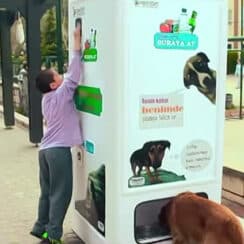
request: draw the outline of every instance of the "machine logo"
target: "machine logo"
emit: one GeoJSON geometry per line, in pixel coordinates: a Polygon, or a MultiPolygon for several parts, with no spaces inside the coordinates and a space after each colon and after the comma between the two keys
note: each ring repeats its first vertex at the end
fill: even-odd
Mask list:
{"type": "Polygon", "coordinates": [[[92,28],[91,27],[90,34],[90,38],[85,41],[84,57],[83,57],[85,62],[96,62],[97,60],[97,51],[96,47],[97,39],[97,30],[92,28]]]}
{"type": "Polygon", "coordinates": [[[159,6],[159,2],[157,1],[141,0],[135,0],[135,6],[138,7],[153,8],[158,8],[159,6]]]}
{"type": "Polygon", "coordinates": [[[84,7],[75,8],[74,5],[72,11],[73,9],[73,17],[76,17],[74,18],[78,17],[83,16],[85,12],[85,11],[84,7]]]}

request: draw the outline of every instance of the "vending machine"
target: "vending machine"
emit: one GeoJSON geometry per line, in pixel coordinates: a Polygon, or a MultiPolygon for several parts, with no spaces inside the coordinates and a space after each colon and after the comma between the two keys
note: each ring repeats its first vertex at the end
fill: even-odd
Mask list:
{"type": "Polygon", "coordinates": [[[180,192],[191,191],[220,203],[223,156],[223,139],[224,117],[227,34],[227,0],[169,0],[69,0],[69,23],[70,51],[72,47],[72,34],[77,23],[82,25],[82,62],[84,62],[84,72],[74,97],[74,103],[80,114],[84,140],[82,147],[73,150],[74,167],[73,222],[73,229],[86,244],[118,244],[171,243],[169,231],[158,221],[161,208],[180,192]]]}

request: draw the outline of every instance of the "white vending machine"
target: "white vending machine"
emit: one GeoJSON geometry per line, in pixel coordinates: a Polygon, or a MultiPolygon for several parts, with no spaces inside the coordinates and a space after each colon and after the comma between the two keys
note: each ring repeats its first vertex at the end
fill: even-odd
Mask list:
{"type": "Polygon", "coordinates": [[[191,191],[219,202],[221,198],[221,187],[223,156],[223,136],[224,120],[227,32],[227,0],[107,0],[69,0],[69,35],[71,39],[76,23],[81,23],[84,70],[84,75],[74,97],[75,104],[80,113],[84,139],[83,149],[74,149],[73,154],[74,162],[73,229],[86,244],[120,244],[171,243],[169,231],[164,226],[159,224],[158,216],[161,209],[169,200],[181,192],[191,191]]]}

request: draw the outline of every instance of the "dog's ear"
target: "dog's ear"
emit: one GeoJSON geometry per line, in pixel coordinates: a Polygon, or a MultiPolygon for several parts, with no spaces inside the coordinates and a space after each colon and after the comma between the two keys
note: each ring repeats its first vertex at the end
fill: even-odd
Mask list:
{"type": "Polygon", "coordinates": [[[164,147],[164,149],[169,148],[170,150],[171,143],[167,140],[164,140],[160,141],[157,143],[164,147]]]}
{"type": "Polygon", "coordinates": [[[171,143],[169,141],[165,141],[165,144],[164,144],[166,148],[170,149],[171,143]]]}
{"type": "Polygon", "coordinates": [[[200,82],[198,82],[198,77],[196,71],[194,69],[194,63],[198,63],[199,56],[195,55],[191,57],[186,61],[184,68],[183,74],[184,80],[184,86],[188,89],[189,89],[191,85],[194,85],[200,82]]]}
{"type": "Polygon", "coordinates": [[[142,148],[144,151],[149,151],[150,147],[152,146],[154,142],[152,141],[151,141],[144,143],[144,144],[142,148]]]}
{"type": "Polygon", "coordinates": [[[207,62],[208,63],[210,61],[206,54],[204,52],[201,52],[197,53],[197,56],[201,58],[203,62],[207,62]]]}

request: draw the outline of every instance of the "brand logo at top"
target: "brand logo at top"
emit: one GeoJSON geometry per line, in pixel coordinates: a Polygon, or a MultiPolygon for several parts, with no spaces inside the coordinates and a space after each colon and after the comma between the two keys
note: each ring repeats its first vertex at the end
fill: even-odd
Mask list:
{"type": "Polygon", "coordinates": [[[135,0],[135,6],[138,7],[153,8],[157,8],[159,6],[159,2],[158,1],[142,0],[135,0]]]}
{"type": "Polygon", "coordinates": [[[81,7],[77,8],[73,7],[73,16],[75,17],[79,17],[84,15],[84,7],[81,7]]]}

